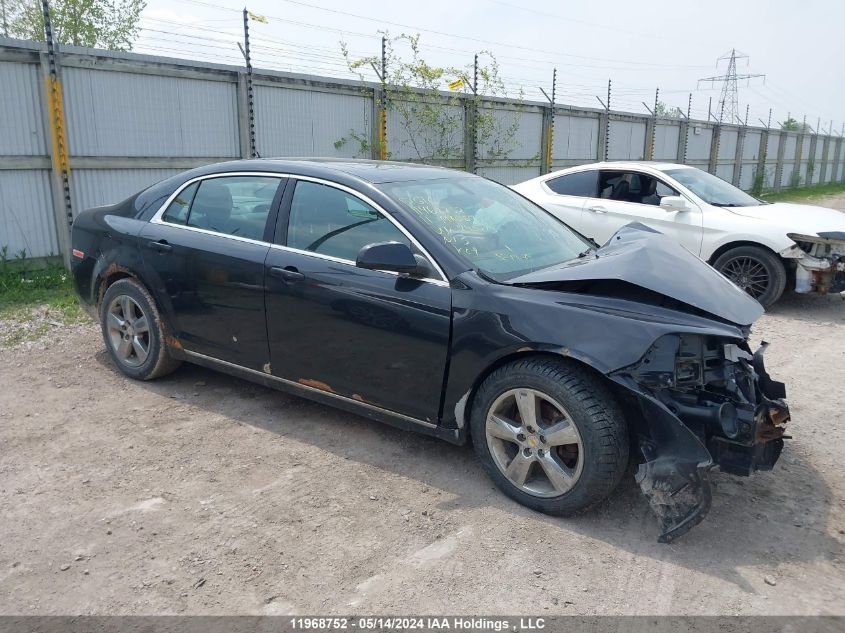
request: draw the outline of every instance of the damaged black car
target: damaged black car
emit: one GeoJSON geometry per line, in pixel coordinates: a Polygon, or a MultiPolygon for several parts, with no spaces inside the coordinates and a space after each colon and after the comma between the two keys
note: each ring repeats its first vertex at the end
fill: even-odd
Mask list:
{"type": "Polygon", "coordinates": [[[772,468],[782,451],[788,417],[784,385],[770,378],[762,362],[766,345],[753,352],[748,345],[751,324],[763,313],[759,304],[684,248],[643,225],[629,224],[599,247],[512,190],[479,177],[444,169],[387,162],[267,159],[236,161],[195,169],[159,183],[118,204],[85,211],[74,221],[72,270],[80,298],[100,324],[106,347],[117,368],[136,380],[158,379],[188,361],[462,445],[470,439],[486,471],[504,494],[535,510],[560,516],[582,512],[607,497],[622,478],[632,455],[640,463],[635,477],[660,522],[660,541],[672,541],[705,518],[711,503],[709,472],[715,468],[741,477],[772,468]]]}

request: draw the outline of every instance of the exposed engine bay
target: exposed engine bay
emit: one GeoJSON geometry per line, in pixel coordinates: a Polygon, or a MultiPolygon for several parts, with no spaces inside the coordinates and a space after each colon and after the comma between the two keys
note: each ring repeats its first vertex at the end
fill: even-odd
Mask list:
{"type": "Polygon", "coordinates": [[[823,232],[816,235],[788,234],[789,238],[795,241],[797,245],[781,255],[795,260],[795,292],[800,293],[814,293],[824,294],[845,292],[845,232],[823,232]]]}
{"type": "Polygon", "coordinates": [[[766,342],[752,355],[745,341],[733,342],[709,336],[681,334],[661,336],[637,364],[614,373],[610,378],[631,389],[631,404],[639,405],[631,420],[639,431],[639,443],[645,462],[640,465],[636,479],[661,524],[660,542],[669,542],[698,524],[707,514],[712,500],[708,472],[717,465],[723,472],[747,477],[757,470],[771,470],[783,449],[786,423],[790,420],[783,383],[772,381],[762,364],[766,342]]]}

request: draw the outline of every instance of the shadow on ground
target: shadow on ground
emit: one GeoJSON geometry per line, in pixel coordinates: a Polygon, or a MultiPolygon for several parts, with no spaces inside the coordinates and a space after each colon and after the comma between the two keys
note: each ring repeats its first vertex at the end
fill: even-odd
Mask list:
{"type": "MultiPolygon", "coordinates": [[[[161,396],[183,400],[210,413],[225,415],[238,424],[248,425],[327,450],[344,459],[354,460],[446,492],[449,499],[440,504],[444,512],[488,506],[525,521],[545,522],[564,543],[569,535],[578,534],[602,541],[634,555],[666,561],[731,582],[746,593],[754,591],[738,570],[747,567],[843,558],[843,545],[826,532],[832,501],[831,491],[799,445],[788,445],[774,471],[747,478],[730,477],[717,472],[713,476],[715,486],[713,508],[705,521],[673,545],[656,544],[657,523],[633,479],[633,466],[611,496],[587,514],[571,518],[549,517],[526,509],[499,493],[481,469],[470,446],[458,447],[439,440],[402,431],[304,399],[279,392],[188,363],[171,376],[141,386],[161,396]],[[807,490],[812,491],[813,501],[808,500],[807,490]]],[[[98,354],[98,361],[110,371],[117,372],[104,351],[98,354]]],[[[788,303],[776,310],[785,313],[797,308],[788,303]]],[[[377,492],[378,481],[374,479],[372,492],[377,492]]]]}

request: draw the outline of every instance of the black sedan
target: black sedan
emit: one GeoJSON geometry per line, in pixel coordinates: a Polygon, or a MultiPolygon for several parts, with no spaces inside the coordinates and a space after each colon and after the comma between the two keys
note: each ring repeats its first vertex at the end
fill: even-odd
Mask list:
{"type": "Polygon", "coordinates": [[[470,438],[485,469],[503,493],[534,510],[561,515],[576,513],[604,499],[621,480],[632,449],[641,461],[636,478],[661,522],[661,541],[671,540],[699,522],[710,508],[709,470],[716,466],[738,476],[772,468],[781,451],[788,413],[783,384],[770,379],[763,366],[762,349],[752,354],[747,342],[751,323],[761,315],[760,305],[679,245],[642,225],[628,225],[600,248],[510,189],[479,177],[445,169],[384,162],[312,160],[244,160],[202,167],[165,180],[118,204],[82,212],[72,225],[73,273],[80,297],[100,322],[107,349],[119,369],[136,380],[158,379],[186,360],[459,444],[470,438]]]}

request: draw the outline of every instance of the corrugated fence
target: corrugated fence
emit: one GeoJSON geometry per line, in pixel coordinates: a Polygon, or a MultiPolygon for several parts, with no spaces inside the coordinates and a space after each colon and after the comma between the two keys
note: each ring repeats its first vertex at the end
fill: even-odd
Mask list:
{"type": "MultiPolygon", "coordinates": [[[[65,46],[61,51],[60,68],[70,168],[71,211],[120,201],[140,189],[187,168],[249,155],[245,70],[235,67],[65,46]]],[[[447,107],[460,124],[447,139],[434,139],[421,128],[411,130],[394,108],[387,115],[387,145],[393,160],[425,160],[430,144],[449,145],[450,157],[428,161],[466,169],[509,185],[555,169],[600,160],[651,159],[685,163],[703,168],[746,190],[752,189],[759,173],[765,189],[845,180],[845,143],[838,137],[572,107],[485,98],[479,108],[494,115],[503,129],[518,122],[505,157],[494,149],[495,139],[477,145],[464,126],[469,99],[447,107]],[[543,150],[553,129],[551,161],[543,150]]],[[[7,246],[10,257],[24,250],[29,258],[60,254],[67,242],[65,203],[53,160],[51,117],[45,98],[47,59],[44,44],[0,38],[0,247],[7,246]]],[[[263,70],[254,74],[256,147],[261,156],[378,157],[374,124],[378,117],[378,85],[263,70]]]]}

